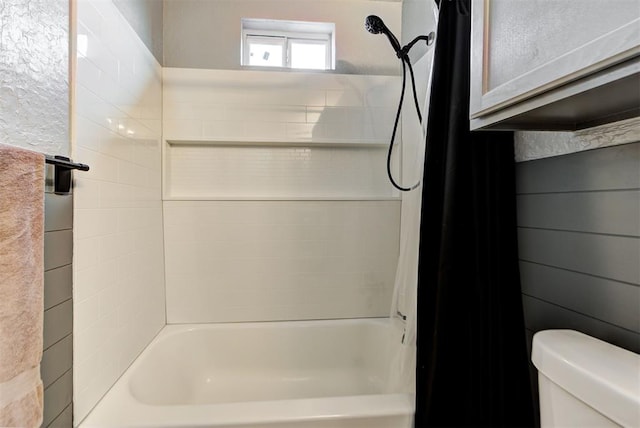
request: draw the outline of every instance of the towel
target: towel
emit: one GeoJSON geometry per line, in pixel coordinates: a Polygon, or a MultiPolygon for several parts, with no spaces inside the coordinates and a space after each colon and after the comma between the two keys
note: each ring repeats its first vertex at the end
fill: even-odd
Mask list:
{"type": "Polygon", "coordinates": [[[43,418],[43,390],[39,367],[42,356],[43,338],[44,208],[44,158],[42,154],[15,147],[0,144],[0,427],[39,427],[43,418]]]}

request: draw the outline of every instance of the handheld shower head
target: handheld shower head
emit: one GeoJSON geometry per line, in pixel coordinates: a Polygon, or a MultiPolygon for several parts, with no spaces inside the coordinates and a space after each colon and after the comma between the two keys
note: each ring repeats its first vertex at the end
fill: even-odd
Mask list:
{"type": "Polygon", "coordinates": [[[432,44],[435,36],[433,32],[428,35],[420,35],[414,39],[405,46],[401,47],[399,41],[387,27],[384,23],[381,18],[375,15],[368,15],[365,20],[365,29],[372,34],[378,34],[382,33],[386,35],[402,64],[402,89],[400,99],[387,155],[387,174],[392,185],[397,189],[401,191],[410,191],[418,187],[419,183],[411,187],[403,187],[396,183],[391,172],[391,157],[396,133],[402,108],[406,84],[406,68],[408,68],[410,73],[414,102],[419,121],[422,123],[422,115],[420,111],[417,94],[414,75],[410,59],[408,54],[410,49],[420,40],[425,40],[428,46],[432,44]]]}
{"type": "Polygon", "coordinates": [[[369,32],[373,34],[378,34],[388,30],[382,19],[375,15],[368,15],[365,21],[365,29],[369,32]]]}
{"type": "Polygon", "coordinates": [[[396,37],[393,34],[386,26],[381,18],[375,15],[368,15],[365,21],[365,29],[369,32],[373,34],[378,34],[382,33],[386,35],[396,53],[400,52],[401,48],[400,44],[396,37]]]}

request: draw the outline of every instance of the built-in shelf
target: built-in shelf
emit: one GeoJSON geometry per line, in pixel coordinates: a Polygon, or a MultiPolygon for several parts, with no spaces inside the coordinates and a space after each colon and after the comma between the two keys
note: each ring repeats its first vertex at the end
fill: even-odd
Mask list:
{"type": "Polygon", "coordinates": [[[389,142],[373,141],[335,140],[328,141],[306,140],[294,140],[290,141],[274,140],[255,140],[249,141],[245,140],[225,139],[196,139],[182,140],[168,139],[166,141],[169,146],[226,146],[242,146],[271,147],[333,147],[338,148],[343,147],[358,148],[356,147],[369,148],[375,148],[388,146],[389,142]]]}
{"type": "Polygon", "coordinates": [[[636,58],[549,91],[503,109],[471,119],[471,129],[520,130],[558,130],[573,131],[597,126],[640,116],[640,58],[636,58]]]}
{"type": "MultiPolygon", "coordinates": [[[[366,141],[296,141],[266,140],[256,141],[220,139],[169,139],[164,146],[163,199],[167,201],[390,201],[400,200],[400,194],[389,184],[386,174],[387,143],[366,141]]],[[[399,157],[395,157],[393,167],[397,172],[399,157]]]]}
{"type": "Polygon", "coordinates": [[[270,197],[256,196],[234,197],[202,197],[198,196],[192,197],[188,196],[172,197],[164,197],[163,200],[168,201],[401,201],[401,196],[382,197],[372,196],[373,197],[355,195],[357,196],[318,196],[292,197],[286,196],[280,197],[276,196],[270,197]]]}

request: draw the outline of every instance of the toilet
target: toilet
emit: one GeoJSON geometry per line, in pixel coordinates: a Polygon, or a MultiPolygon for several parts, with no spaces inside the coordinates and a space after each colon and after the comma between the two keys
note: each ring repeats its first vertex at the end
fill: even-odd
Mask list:
{"type": "Polygon", "coordinates": [[[573,330],[547,330],[536,333],[533,338],[532,361],[538,370],[541,427],[624,427],[635,428],[640,427],[640,355],[631,352],[573,330]]]}

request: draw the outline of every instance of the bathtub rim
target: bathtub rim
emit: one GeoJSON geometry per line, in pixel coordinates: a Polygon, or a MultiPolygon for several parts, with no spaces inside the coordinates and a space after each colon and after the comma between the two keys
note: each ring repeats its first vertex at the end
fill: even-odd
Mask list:
{"type": "Polygon", "coordinates": [[[135,398],[130,389],[131,377],[156,345],[177,334],[190,331],[231,328],[267,328],[276,326],[287,328],[303,328],[307,327],[370,324],[383,326],[391,324],[389,318],[360,318],[350,319],[250,322],[203,324],[169,324],[165,325],[78,426],[83,428],[107,426],[152,427],[156,428],[181,426],[198,427],[209,427],[213,422],[222,426],[245,426],[249,424],[288,423],[384,417],[398,417],[414,415],[414,394],[395,393],[258,401],[194,405],[173,405],[165,406],[142,403],[135,398]],[[211,414],[215,414],[215,421],[211,420],[211,414]]]}

